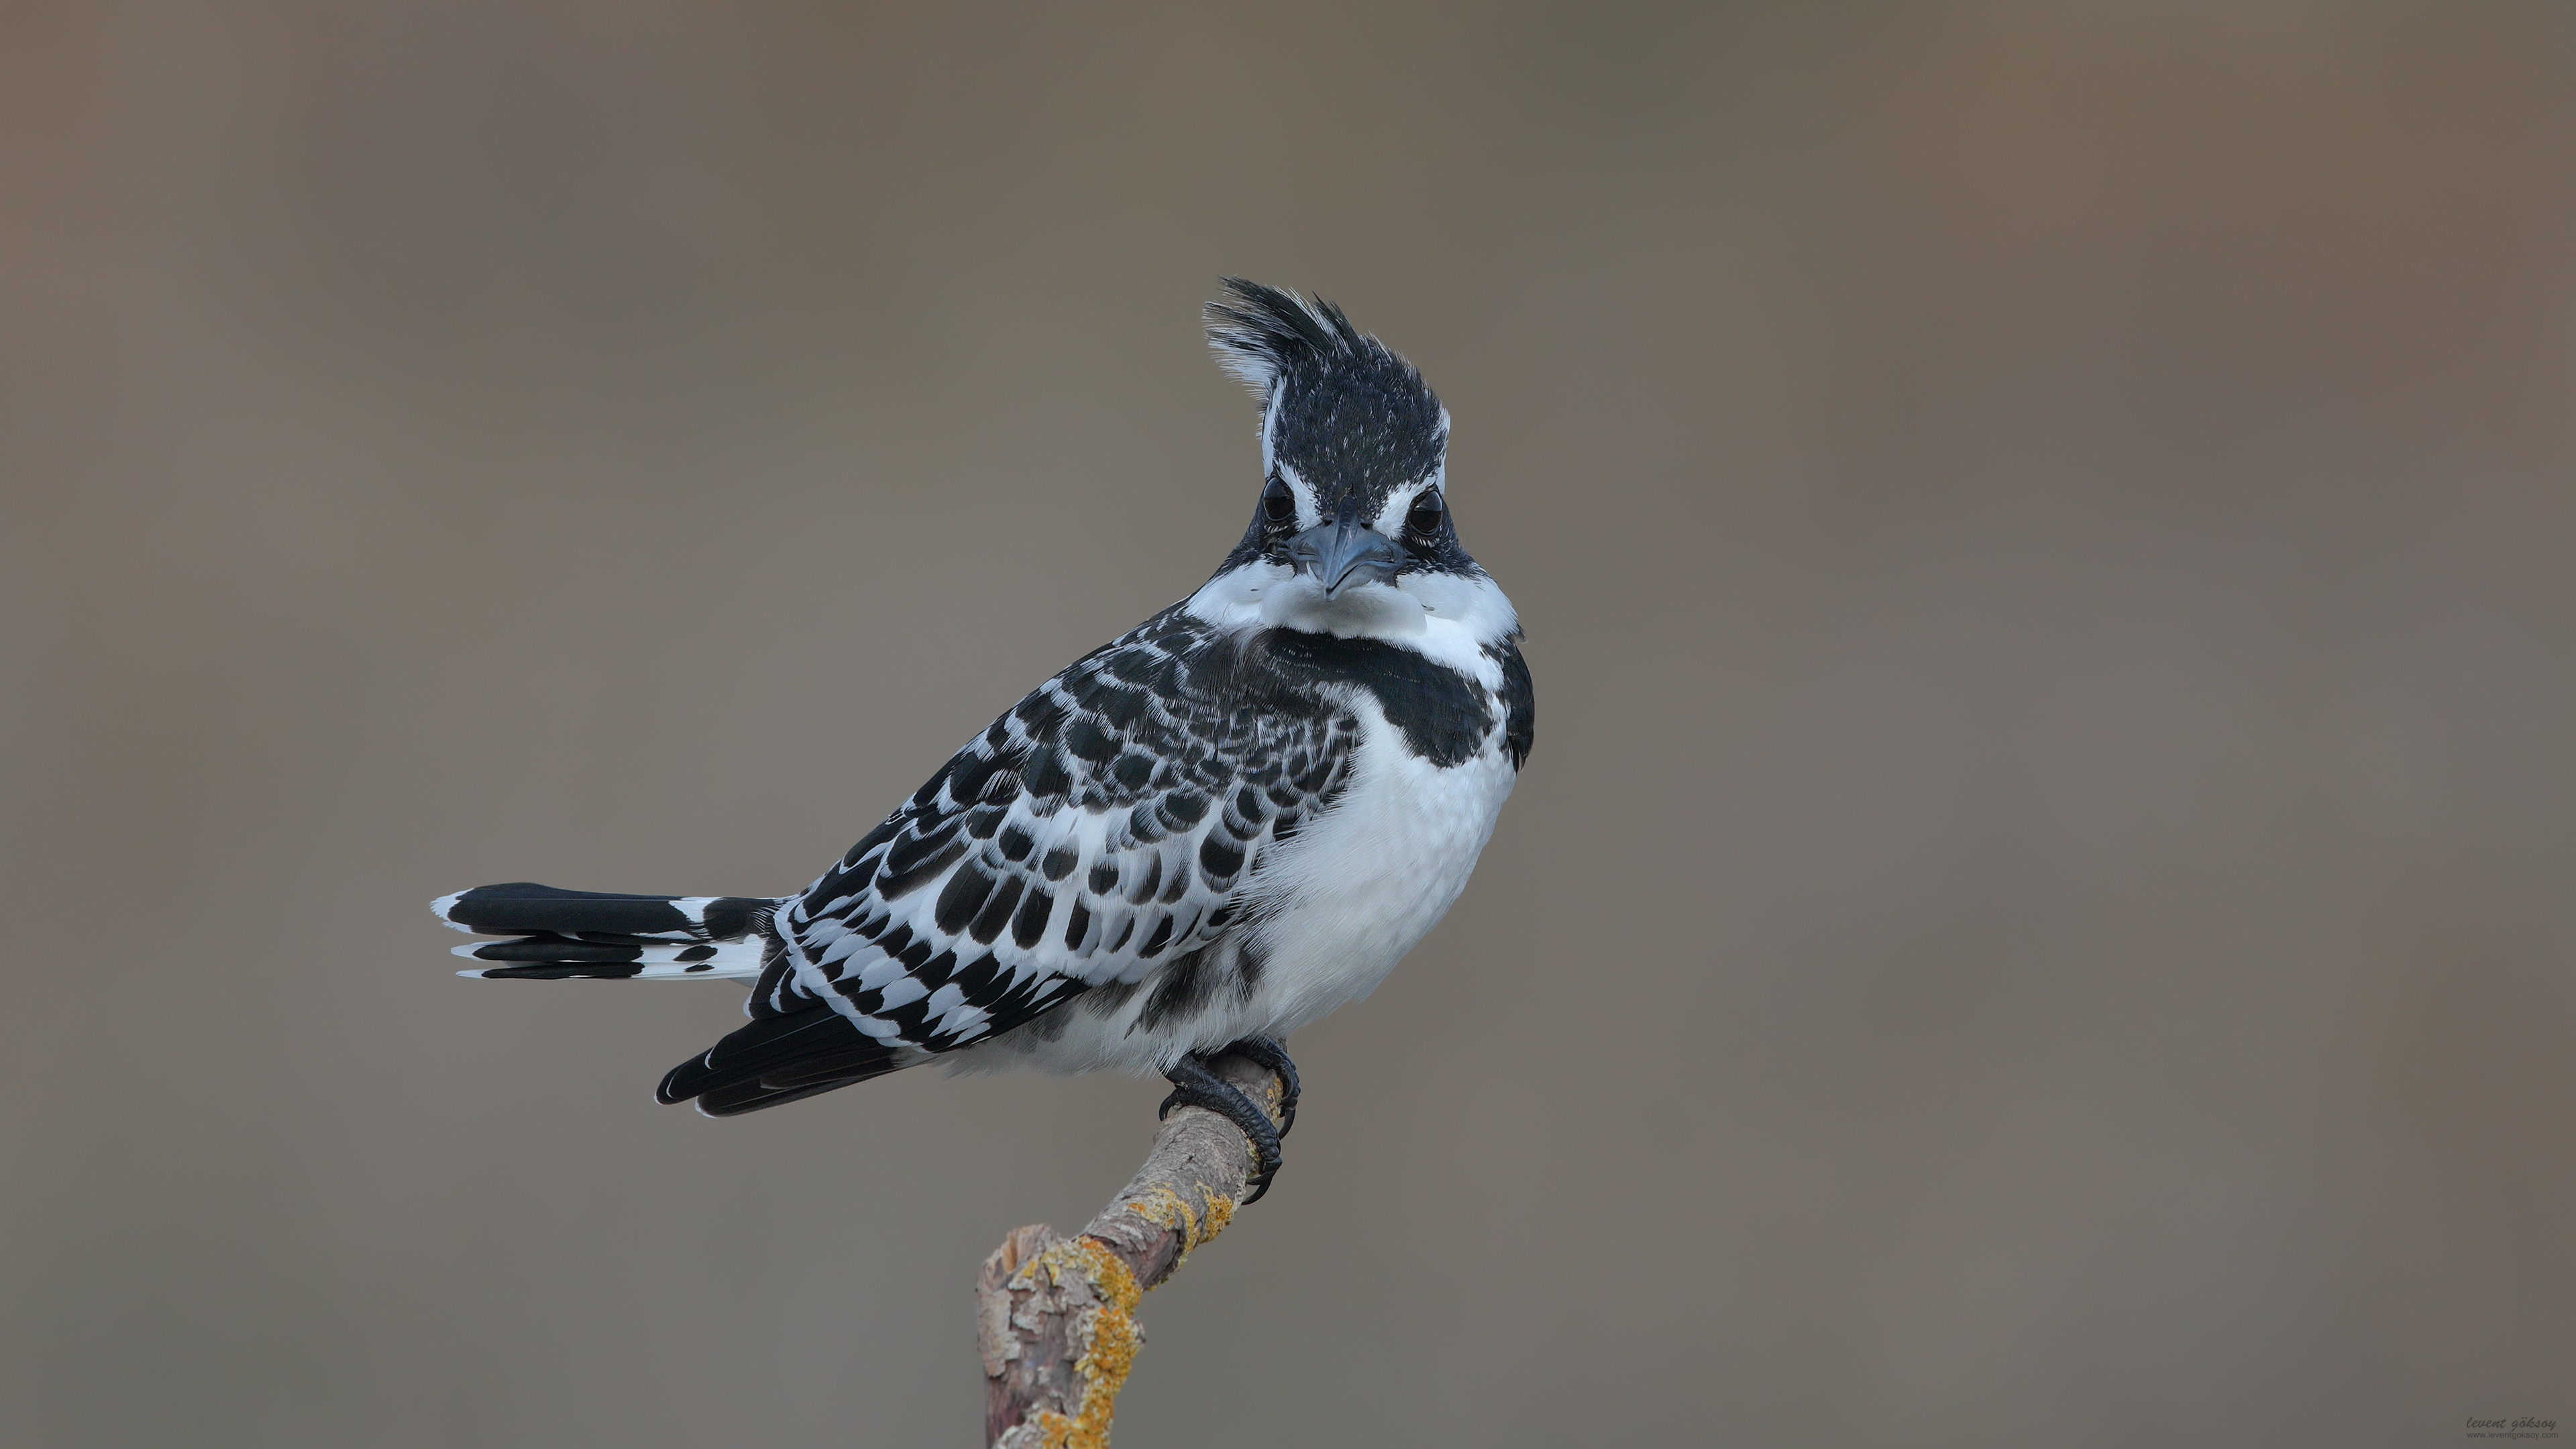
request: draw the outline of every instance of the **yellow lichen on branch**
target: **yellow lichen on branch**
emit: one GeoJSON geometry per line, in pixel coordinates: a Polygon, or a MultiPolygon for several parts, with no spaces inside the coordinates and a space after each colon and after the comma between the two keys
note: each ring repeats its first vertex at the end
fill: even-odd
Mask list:
{"type": "Polygon", "coordinates": [[[1162,1228],[1182,1234],[1182,1244],[1172,1267],[1177,1270],[1197,1247],[1214,1240],[1230,1222],[1237,1205],[1235,1199],[1199,1182],[1204,1211],[1194,1210],[1186,1196],[1169,1185],[1155,1184],[1147,1194],[1123,1203],[1124,1209],[1162,1228]]]}
{"type": "Polygon", "coordinates": [[[1107,1449],[1116,1398],[1131,1370],[1143,1334],[1133,1312],[1142,1293],[1131,1270],[1103,1245],[1087,1236],[1056,1242],[1022,1270],[1023,1275],[1045,1271],[1052,1286],[1061,1286],[1066,1272],[1072,1271],[1082,1279],[1096,1302],[1078,1315],[1076,1331],[1082,1352],[1073,1365],[1085,1382],[1073,1416],[1042,1410],[1034,1419],[1043,1449],[1107,1449]]]}

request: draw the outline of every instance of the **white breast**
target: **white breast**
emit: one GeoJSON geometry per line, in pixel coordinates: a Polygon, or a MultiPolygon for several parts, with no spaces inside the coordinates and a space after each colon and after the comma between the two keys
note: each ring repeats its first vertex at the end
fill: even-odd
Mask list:
{"type": "Polygon", "coordinates": [[[1509,599],[1485,575],[1409,575],[1327,601],[1313,581],[1257,561],[1219,575],[1186,603],[1192,614],[1223,629],[1283,628],[1391,641],[1466,675],[1485,689],[1496,710],[1481,750],[1463,763],[1444,769],[1413,753],[1368,690],[1350,685],[1347,701],[1361,723],[1345,784],[1332,805],[1309,818],[1297,835],[1262,852],[1245,887],[1244,932],[1213,945],[1204,966],[1222,983],[1191,1009],[1146,1025],[1153,990],[1167,966],[1150,969],[1140,980],[1100,987],[1033,1022],[949,1057],[951,1069],[972,1071],[1024,1066],[1052,1072],[1154,1071],[1186,1055],[1257,1035],[1279,1037],[1369,993],[1439,921],[1462,892],[1517,776],[1505,747],[1501,663],[1485,648],[1517,632],[1509,599]]]}
{"type": "Polygon", "coordinates": [[[1280,1036],[1372,991],[1399,960],[1439,922],[1466,884],[1516,778],[1500,743],[1500,727],[1480,755],[1458,766],[1442,769],[1406,750],[1401,734],[1373,705],[1366,705],[1351,779],[1340,800],[1265,863],[1259,883],[1261,894],[1279,903],[1261,922],[1259,942],[1268,954],[1260,989],[1249,1007],[1267,1020],[1257,1031],[1280,1036]]]}
{"type": "Polygon", "coordinates": [[[1158,1070],[1190,1052],[1212,1050],[1256,1034],[1279,1037],[1373,990],[1401,958],[1435,926],[1462,891],[1515,780],[1498,720],[1483,752],[1459,766],[1442,769],[1413,754],[1373,701],[1364,701],[1349,781],[1335,803],[1262,860],[1251,884],[1258,976],[1251,992],[1239,991],[1240,937],[1217,945],[1207,965],[1223,983],[1199,1008],[1150,1028],[1143,1024],[1155,977],[1136,987],[1099,989],[1032,1023],[946,1058],[951,1070],[971,1072],[1027,1067],[1062,1075],[1103,1069],[1142,1073],[1158,1070]]]}

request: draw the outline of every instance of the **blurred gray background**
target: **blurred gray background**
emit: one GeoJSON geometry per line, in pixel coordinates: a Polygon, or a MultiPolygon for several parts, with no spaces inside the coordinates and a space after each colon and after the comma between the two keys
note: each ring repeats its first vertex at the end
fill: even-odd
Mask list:
{"type": "Polygon", "coordinates": [[[15,926],[0,1027],[0,1440],[12,1445],[821,1446],[973,1443],[972,1272],[1013,1225],[1082,1222],[1142,1156],[1160,1083],[908,1076],[727,1124],[651,1104],[658,1074],[739,1020],[728,987],[458,982],[428,898],[492,879],[631,890],[791,891],[1045,673],[1196,585],[1240,530],[1258,486],[1251,406],[1205,360],[1195,312],[1222,272],[1321,290],[1422,365],[1457,417],[1451,479],[1463,536],[1521,604],[1540,695],[1538,749],[1465,900],[1375,998],[1300,1035],[1308,1106],[1278,1190],[1144,1307],[1150,1342],[1119,1416],[1119,1444],[2448,1445],[2470,1416],[2576,1413],[2576,11],[2563,5],[950,9],[564,0],[168,7],[19,0],[0,11],[0,869],[15,926]]]}

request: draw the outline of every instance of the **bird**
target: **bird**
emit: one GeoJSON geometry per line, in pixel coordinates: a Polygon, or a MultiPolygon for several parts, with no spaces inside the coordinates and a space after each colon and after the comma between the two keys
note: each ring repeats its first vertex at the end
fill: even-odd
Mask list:
{"type": "Polygon", "coordinates": [[[1203,313],[1209,347],[1259,405],[1260,478],[1249,526],[1201,587],[1042,682],[971,740],[801,892],[781,897],[625,894],[503,882],[438,897],[432,910],[454,929],[502,939],[454,948],[482,979],[723,979],[749,983],[745,1023],[662,1078],[656,1099],[720,1118],[780,1106],[934,1060],[965,1071],[1162,1074],[1174,1088],[1160,1110],[1197,1104],[1243,1129],[1257,1169],[1247,1203],[1268,1192],[1300,1094],[1286,1039],[1300,1027],[1368,994],[1442,918],[1463,890],[1534,743],[1534,699],[1517,610],[1461,543],[1448,499],[1449,414],[1415,367],[1322,298],[1229,276],[1203,313]],[[1278,1123],[1211,1066],[1231,1052],[1277,1071],[1284,1089],[1278,1123]]]}

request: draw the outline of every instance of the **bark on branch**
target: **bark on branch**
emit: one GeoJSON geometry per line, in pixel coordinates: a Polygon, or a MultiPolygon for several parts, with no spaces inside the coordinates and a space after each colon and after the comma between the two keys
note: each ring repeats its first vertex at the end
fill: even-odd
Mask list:
{"type": "MultiPolygon", "coordinates": [[[[979,1346],[987,1379],[986,1443],[1001,1449],[1104,1449],[1118,1393],[1143,1337],[1133,1313],[1140,1295],[1173,1275],[1193,1250],[1221,1233],[1250,1184],[1256,1163],[1244,1131],[1217,1113],[1185,1105],[1160,1123],[1150,1155],[1131,1181],[1077,1237],[1059,1238],[1044,1224],[1017,1228],[985,1262],[977,1278],[979,1346]]],[[[1230,1055],[1214,1068],[1280,1122],[1284,1083],[1268,1069],[1230,1055]]]]}

